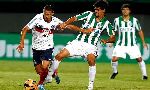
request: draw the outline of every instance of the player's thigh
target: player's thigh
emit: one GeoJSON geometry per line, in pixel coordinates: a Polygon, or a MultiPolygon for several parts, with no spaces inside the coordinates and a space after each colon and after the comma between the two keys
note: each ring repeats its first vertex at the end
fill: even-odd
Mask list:
{"type": "Polygon", "coordinates": [[[58,60],[62,60],[64,58],[69,56],[70,55],[69,51],[65,48],[63,49],[54,57],[58,60]]]}
{"type": "Polygon", "coordinates": [[[129,55],[131,59],[135,59],[141,57],[141,53],[138,46],[136,45],[137,46],[132,46],[128,48],[128,55],[129,55]]]}
{"type": "Polygon", "coordinates": [[[49,48],[51,49],[43,50],[41,53],[41,54],[40,58],[42,62],[42,67],[45,68],[49,68],[47,67],[51,64],[50,63],[53,59],[52,52],[53,54],[53,48],[49,48]]]}
{"type": "Polygon", "coordinates": [[[50,61],[46,60],[42,60],[42,68],[46,69],[47,68],[49,67],[50,63],[50,61]]]}
{"type": "Polygon", "coordinates": [[[114,48],[112,56],[115,57],[127,58],[126,57],[126,47],[124,46],[115,46],[115,48],[114,48]]]}
{"type": "Polygon", "coordinates": [[[40,59],[41,54],[40,51],[34,49],[32,50],[33,52],[33,61],[35,68],[36,66],[37,65],[38,65],[42,63],[41,58],[40,59]]]}
{"type": "Polygon", "coordinates": [[[63,47],[68,50],[69,54],[69,56],[76,56],[81,55],[82,52],[83,54],[83,49],[82,51],[84,44],[83,46],[83,42],[75,40],[73,40],[73,41],[68,43],[66,46],[67,47],[63,47]]]}

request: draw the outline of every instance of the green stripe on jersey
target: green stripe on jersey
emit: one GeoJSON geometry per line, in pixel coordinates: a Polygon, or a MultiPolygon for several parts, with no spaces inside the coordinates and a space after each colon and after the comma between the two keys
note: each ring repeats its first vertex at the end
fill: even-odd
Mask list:
{"type": "Polygon", "coordinates": [[[117,41],[118,45],[129,46],[127,45],[132,46],[136,44],[136,38],[135,33],[137,28],[140,28],[140,24],[139,26],[137,19],[132,16],[131,15],[128,21],[124,21],[122,16],[119,17],[114,20],[116,22],[114,22],[117,27],[118,25],[118,29],[120,36],[119,34],[118,43],[117,41]]]}
{"type": "Polygon", "coordinates": [[[89,11],[82,13],[76,16],[78,20],[81,20],[88,16],[90,13],[89,11]]]}
{"type": "MultiPolygon", "coordinates": [[[[86,42],[90,44],[96,45],[97,44],[99,40],[101,35],[100,35],[103,30],[107,30],[109,34],[109,30],[106,29],[112,29],[110,24],[110,26],[109,27],[109,22],[105,17],[98,22],[97,23],[95,13],[87,11],[89,12],[88,16],[83,17],[80,19],[80,20],[84,18],[84,23],[82,24],[82,28],[86,29],[90,28],[94,28],[94,31],[93,32],[89,34],[85,34],[81,33],[78,35],[76,39],[80,41],[86,42]]],[[[77,18],[81,16],[79,15],[83,15],[84,16],[84,14],[75,15],[77,16],[77,18]]]]}
{"type": "MultiPolygon", "coordinates": [[[[93,13],[92,16],[89,21],[88,24],[89,26],[90,24],[91,26],[93,19],[94,21],[95,16],[93,13]]],[[[84,42],[88,42],[88,39],[90,35],[88,33],[85,37],[84,42]]],[[[98,24],[97,23],[95,20],[94,23],[94,24],[98,24]]],[[[88,26],[87,28],[89,28],[88,26]]],[[[93,27],[94,29],[94,26],[93,27]]]]}

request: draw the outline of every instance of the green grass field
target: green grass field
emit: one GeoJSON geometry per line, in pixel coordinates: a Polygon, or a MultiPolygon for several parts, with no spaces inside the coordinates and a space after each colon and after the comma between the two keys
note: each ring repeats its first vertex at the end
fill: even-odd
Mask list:
{"type": "MultiPolygon", "coordinates": [[[[146,80],[146,81],[141,80],[141,73],[138,64],[119,64],[119,73],[115,80],[110,80],[109,77],[111,73],[111,67],[109,63],[97,63],[97,72],[95,81],[94,90],[150,90],[150,80],[146,80]]],[[[0,61],[0,90],[23,90],[23,85],[26,80],[30,78],[35,80],[38,81],[38,75],[36,75],[32,62],[26,61],[27,62],[19,61],[0,61]]],[[[46,90],[86,90],[86,88],[88,84],[88,66],[86,62],[63,62],[60,64],[59,71],[59,75],[61,78],[61,82],[60,84],[56,84],[55,81],[46,85],[46,90]]],[[[149,68],[150,66],[148,63],[147,66],[147,71],[150,76],[150,72],[149,68]]]]}

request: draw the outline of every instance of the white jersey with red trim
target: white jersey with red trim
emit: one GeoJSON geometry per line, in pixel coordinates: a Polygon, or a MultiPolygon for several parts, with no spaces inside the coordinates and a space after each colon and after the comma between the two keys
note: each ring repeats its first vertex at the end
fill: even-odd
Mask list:
{"type": "Polygon", "coordinates": [[[32,31],[32,48],[38,50],[45,50],[51,48],[55,47],[54,46],[53,37],[53,32],[56,28],[56,26],[60,23],[61,23],[63,22],[59,19],[53,16],[52,17],[52,21],[48,23],[47,21],[46,23],[43,17],[43,13],[40,14],[37,14],[27,25],[32,31]]]}

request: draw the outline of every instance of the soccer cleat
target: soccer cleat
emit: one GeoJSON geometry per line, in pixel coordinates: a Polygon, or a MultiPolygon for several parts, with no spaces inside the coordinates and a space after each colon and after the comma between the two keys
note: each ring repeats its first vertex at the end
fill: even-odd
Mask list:
{"type": "Polygon", "coordinates": [[[141,79],[146,80],[149,78],[147,76],[142,76],[144,77],[141,79]]]}
{"type": "Polygon", "coordinates": [[[44,85],[40,84],[39,86],[38,84],[38,90],[45,90],[44,85]]]}
{"type": "Polygon", "coordinates": [[[93,90],[93,86],[94,82],[89,82],[89,85],[87,90],[93,90]]]}
{"type": "Polygon", "coordinates": [[[55,78],[57,84],[59,84],[60,83],[60,79],[58,75],[57,75],[53,78],[55,78]]]}
{"type": "Polygon", "coordinates": [[[43,84],[51,83],[52,81],[52,76],[47,76],[44,81],[43,84]]]}
{"type": "Polygon", "coordinates": [[[113,73],[110,78],[111,79],[115,79],[115,78],[118,73],[117,71],[117,73],[113,73]]]}

